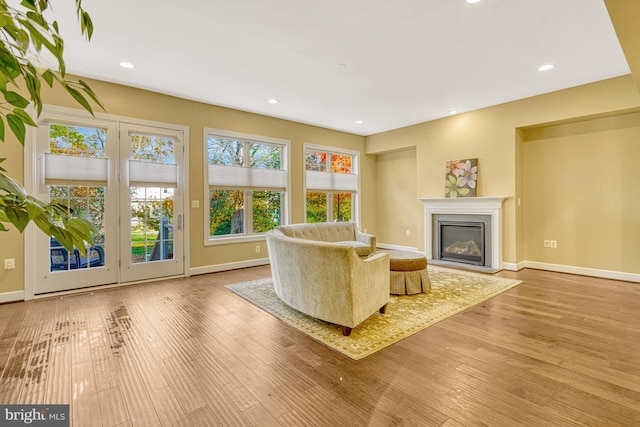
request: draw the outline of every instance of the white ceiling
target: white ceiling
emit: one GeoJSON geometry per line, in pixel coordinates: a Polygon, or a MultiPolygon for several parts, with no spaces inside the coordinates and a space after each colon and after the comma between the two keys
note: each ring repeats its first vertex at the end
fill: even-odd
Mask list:
{"type": "Polygon", "coordinates": [[[84,0],[83,4],[94,20],[95,32],[91,44],[81,39],[73,8],[73,2],[52,2],[66,42],[67,69],[71,73],[209,103],[363,135],[368,135],[446,116],[452,108],[462,112],[630,73],[602,0],[483,0],[475,4],[459,0],[84,0]],[[536,69],[547,62],[556,65],[551,71],[541,72],[536,69]],[[117,64],[124,60],[134,63],[135,69],[124,69],[117,64]],[[275,106],[267,102],[271,97],[280,101],[275,106]]]}

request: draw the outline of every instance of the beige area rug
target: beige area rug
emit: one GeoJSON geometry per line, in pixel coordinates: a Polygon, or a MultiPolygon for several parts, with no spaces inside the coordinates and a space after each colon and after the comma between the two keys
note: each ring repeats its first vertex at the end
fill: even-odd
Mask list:
{"type": "Polygon", "coordinates": [[[275,293],[271,278],[236,284],[226,286],[233,292],[260,308],[335,350],[355,360],[363,358],[385,347],[397,342],[442,320],[518,285],[522,281],[433,266],[428,266],[432,288],[431,292],[408,296],[391,296],[385,315],[376,313],[352,330],[350,337],[343,336],[339,327],[303,314],[282,302],[275,293]]]}

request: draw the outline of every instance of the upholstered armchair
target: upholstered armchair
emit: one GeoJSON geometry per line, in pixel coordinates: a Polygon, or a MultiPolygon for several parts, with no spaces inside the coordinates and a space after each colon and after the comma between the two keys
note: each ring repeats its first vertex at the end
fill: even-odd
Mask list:
{"type": "Polygon", "coordinates": [[[341,326],[343,335],[349,336],[352,329],[377,311],[384,313],[389,297],[389,259],[386,253],[375,254],[365,258],[358,255],[354,247],[340,243],[285,236],[278,228],[266,234],[275,291],[280,299],[293,308],[315,318],[341,326]]]}

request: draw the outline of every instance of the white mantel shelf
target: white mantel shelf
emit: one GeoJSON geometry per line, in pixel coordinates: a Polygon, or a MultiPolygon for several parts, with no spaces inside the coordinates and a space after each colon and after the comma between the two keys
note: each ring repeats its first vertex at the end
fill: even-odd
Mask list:
{"type": "Polygon", "coordinates": [[[501,209],[503,201],[508,197],[464,197],[462,198],[425,198],[419,199],[424,202],[425,207],[430,207],[434,209],[451,209],[469,211],[480,210],[487,211],[485,210],[501,209]]]}
{"type": "Polygon", "coordinates": [[[491,215],[492,227],[492,251],[491,268],[498,270],[502,268],[502,260],[501,255],[502,239],[501,235],[502,225],[502,204],[508,197],[473,197],[451,198],[424,198],[418,199],[424,202],[425,240],[425,254],[428,259],[432,259],[434,254],[433,245],[433,215],[440,214],[456,214],[487,215],[491,215]]]}

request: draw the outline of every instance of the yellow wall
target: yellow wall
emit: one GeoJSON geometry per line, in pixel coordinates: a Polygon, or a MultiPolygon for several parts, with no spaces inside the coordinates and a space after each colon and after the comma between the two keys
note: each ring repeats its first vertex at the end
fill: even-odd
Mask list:
{"type": "Polygon", "coordinates": [[[525,259],[531,261],[633,273],[640,273],[640,189],[640,169],[636,166],[640,155],[640,112],[571,123],[539,127],[523,131],[523,178],[525,205],[524,223],[525,259]],[[543,248],[544,239],[558,240],[558,249],[543,248]]]}
{"type": "MultiPolygon", "coordinates": [[[[262,249],[259,255],[255,253],[255,242],[209,246],[204,246],[204,212],[202,207],[208,204],[203,198],[204,187],[203,176],[203,128],[208,127],[291,140],[291,202],[292,222],[304,222],[303,164],[303,143],[307,142],[322,145],[332,146],[361,152],[362,207],[361,212],[361,226],[371,232],[376,232],[375,187],[365,184],[375,180],[375,156],[364,156],[364,137],[274,118],[210,105],[119,85],[86,79],[105,105],[106,112],[110,114],[188,126],[190,130],[189,175],[190,193],[186,200],[199,200],[201,208],[190,208],[191,241],[189,251],[191,267],[202,267],[246,261],[267,256],[266,244],[261,243],[262,249]]],[[[15,257],[18,261],[18,269],[7,274],[0,269],[0,293],[24,289],[24,276],[22,238],[17,232],[0,234],[0,261],[6,257],[15,257]]],[[[11,157],[11,175],[22,180],[23,166],[21,147],[15,142],[7,154],[6,147],[0,147],[2,156],[11,157]]],[[[76,108],[76,104],[59,88],[46,93],[44,99],[47,104],[76,108]]]]}
{"type": "MultiPolygon", "coordinates": [[[[22,237],[14,228],[8,227],[10,231],[4,232],[0,232],[0,293],[15,291],[21,291],[24,287],[24,249],[22,237]],[[12,258],[16,260],[16,269],[12,270],[4,270],[4,260],[12,258]]],[[[0,142],[0,158],[6,158],[7,160],[0,164],[6,171],[7,175],[23,184],[23,147],[13,136],[8,128],[4,131],[6,139],[4,143],[0,142]]]]}
{"type": "MultiPolygon", "coordinates": [[[[455,116],[423,123],[367,137],[367,154],[382,154],[395,150],[415,147],[417,172],[415,176],[418,198],[433,198],[444,197],[444,169],[446,161],[463,158],[478,158],[479,176],[477,196],[506,196],[503,218],[503,261],[512,264],[527,260],[528,251],[526,214],[525,207],[530,205],[524,190],[523,160],[527,154],[520,129],[558,121],[574,121],[586,116],[623,111],[640,106],[640,96],[630,75],[598,82],[508,103],[455,116]],[[522,202],[521,206],[516,206],[518,197],[522,202]]],[[[406,196],[404,200],[393,199],[393,203],[399,203],[398,211],[414,211],[418,231],[418,249],[424,250],[423,212],[415,210],[415,199],[406,196]]],[[[378,222],[378,234],[387,235],[392,233],[390,223],[378,222]]],[[[398,170],[395,178],[398,183],[412,178],[410,171],[398,170]]],[[[390,202],[389,196],[379,192],[378,207],[390,202]]],[[[551,188],[542,188],[540,194],[546,194],[551,188]]],[[[598,154],[588,152],[584,154],[597,158],[598,154]]],[[[596,241],[600,246],[610,241],[596,241]]],[[[564,242],[569,243],[568,238],[563,237],[564,242]]],[[[595,264],[587,267],[599,268],[595,264]]]]}
{"type": "Polygon", "coordinates": [[[416,154],[415,149],[409,149],[378,155],[376,186],[378,223],[385,226],[377,228],[376,241],[380,243],[411,247],[417,247],[417,237],[416,210],[422,209],[417,199],[416,174],[416,154]],[[406,209],[405,201],[414,201],[414,209],[406,209]],[[406,231],[409,230],[410,235],[408,237],[406,231]]]}

